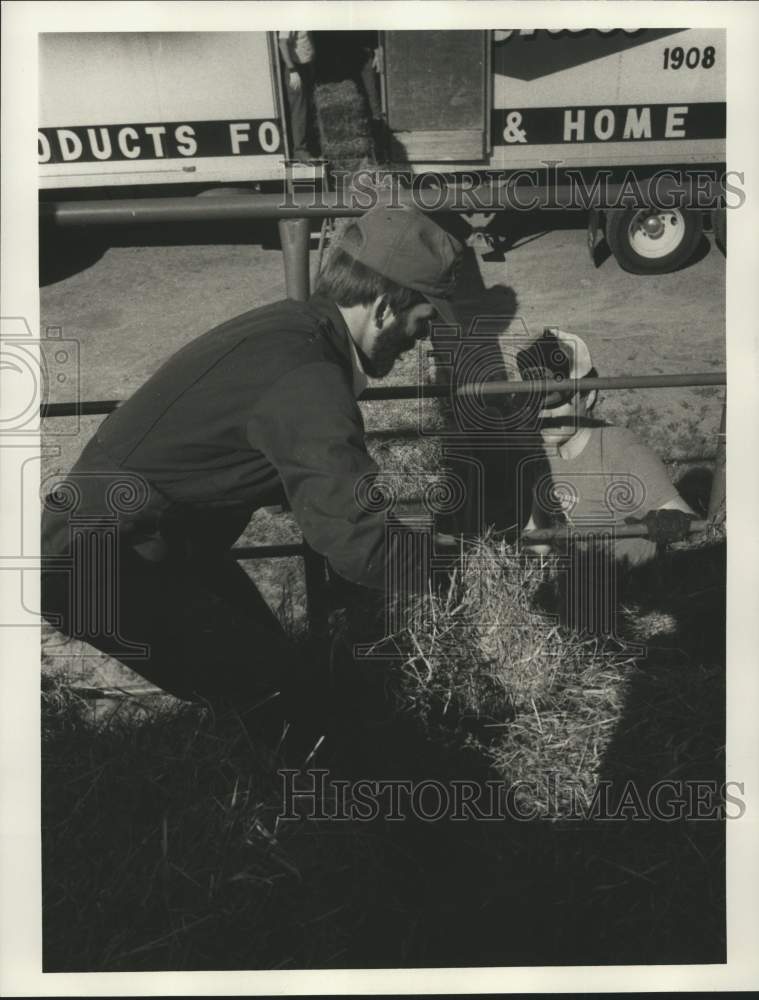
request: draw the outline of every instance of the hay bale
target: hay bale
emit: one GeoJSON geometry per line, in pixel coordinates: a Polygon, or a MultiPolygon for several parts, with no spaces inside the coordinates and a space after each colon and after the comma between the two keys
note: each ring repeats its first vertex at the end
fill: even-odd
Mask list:
{"type": "Polygon", "coordinates": [[[315,88],[314,99],[316,118],[320,138],[322,154],[333,166],[342,169],[356,169],[360,166],[376,162],[371,130],[371,123],[366,103],[355,81],[344,80],[334,83],[322,83],[315,88]]]}

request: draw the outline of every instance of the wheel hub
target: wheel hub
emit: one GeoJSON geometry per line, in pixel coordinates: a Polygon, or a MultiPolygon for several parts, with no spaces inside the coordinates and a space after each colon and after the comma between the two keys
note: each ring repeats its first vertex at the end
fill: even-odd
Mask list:
{"type": "Polygon", "coordinates": [[[643,258],[656,259],[666,256],[676,250],[685,236],[685,221],[681,212],[675,209],[665,211],[648,209],[636,213],[631,220],[628,231],[628,237],[631,248],[643,258]]]}
{"type": "Polygon", "coordinates": [[[665,227],[664,216],[660,215],[650,215],[642,221],[642,227],[645,233],[651,238],[657,239],[662,236],[665,227]]]}

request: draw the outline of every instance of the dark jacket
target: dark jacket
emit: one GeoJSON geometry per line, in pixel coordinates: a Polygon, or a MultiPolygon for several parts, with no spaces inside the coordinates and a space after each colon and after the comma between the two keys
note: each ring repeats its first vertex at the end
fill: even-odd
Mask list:
{"type": "MultiPolygon", "coordinates": [[[[256,508],[287,498],[306,540],[346,579],[370,587],[383,588],[385,565],[385,515],[364,510],[354,497],[357,482],[378,472],[365,447],[363,419],[353,393],[349,333],[339,311],[331,302],[314,297],[307,304],[287,300],[250,311],[195,339],[167,360],[147,382],[104,421],[68,477],[80,496],[75,517],[108,513],[117,499],[119,532],[134,544],[157,539],[160,550],[189,544],[202,550],[222,550],[234,544],[256,508]],[[126,476],[126,503],[113,485],[126,476]],[[140,495],[129,497],[130,486],[140,495]]],[[[65,554],[70,512],[48,512],[43,517],[43,553],[65,554]]]]}

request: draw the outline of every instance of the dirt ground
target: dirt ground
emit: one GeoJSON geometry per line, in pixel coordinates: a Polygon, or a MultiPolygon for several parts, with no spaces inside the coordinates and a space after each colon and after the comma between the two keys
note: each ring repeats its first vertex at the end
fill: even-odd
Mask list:
{"type": "MultiPolygon", "coordinates": [[[[85,231],[42,237],[41,284],[41,333],[58,331],[46,353],[50,362],[49,401],[123,399],[135,390],[173,351],[230,317],[285,296],[284,275],[275,227],[259,224],[258,229],[242,226],[85,231]],[[61,337],[74,345],[59,381],[53,361],[61,337]]],[[[537,336],[544,326],[556,326],[585,338],[601,375],[718,371],[725,366],[725,259],[707,235],[693,263],[679,272],[660,276],[635,276],[622,271],[612,257],[595,268],[587,252],[584,220],[565,213],[561,218],[522,218],[509,234],[506,253],[468,249],[461,282],[459,312],[465,330],[474,315],[497,316],[502,329],[537,336]]],[[[723,396],[721,387],[603,392],[596,412],[600,417],[632,427],[678,472],[707,464],[714,452],[723,396]]],[[[50,421],[44,475],[68,470],[97,426],[101,417],[50,421]]],[[[368,429],[375,434],[374,454],[392,463],[388,441],[399,424],[414,428],[415,404],[364,404],[368,429]]],[[[262,517],[246,536],[259,541],[298,537],[293,524],[262,517]]],[[[271,582],[282,577],[282,564],[256,567],[272,604],[279,602],[271,582]]],[[[416,382],[420,361],[409,355],[390,377],[396,382],[416,382]]],[[[49,646],[48,663],[71,664],[71,646],[65,657],[49,646]]],[[[412,437],[404,443],[414,462],[420,445],[412,437]]],[[[289,571],[290,586],[297,592],[301,584],[294,564],[289,571]]],[[[316,232],[310,257],[316,266],[316,232]]]]}

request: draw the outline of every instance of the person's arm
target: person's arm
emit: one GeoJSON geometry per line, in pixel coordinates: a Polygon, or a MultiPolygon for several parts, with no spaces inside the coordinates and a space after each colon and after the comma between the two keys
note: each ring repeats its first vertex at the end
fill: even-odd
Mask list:
{"type": "MultiPolygon", "coordinates": [[[[620,512],[640,517],[648,512],[658,510],[679,510],[695,517],[695,513],[681,496],[671,480],[664,464],[655,451],[628,428],[609,428],[605,432],[605,446],[608,450],[605,460],[605,471],[611,479],[610,498],[615,495],[614,486],[629,484],[629,497],[634,499],[634,510],[620,508],[620,512]]],[[[621,504],[625,502],[626,492],[623,488],[619,494],[621,504]]]]}
{"type": "Polygon", "coordinates": [[[372,505],[360,499],[367,494],[365,488],[359,496],[358,483],[366,485],[379,470],[365,448],[361,413],[340,369],[332,363],[319,361],[306,364],[286,374],[271,386],[254,408],[247,423],[247,437],[251,446],[261,451],[277,470],[296,520],[310,546],[326,557],[335,571],[350,582],[377,589],[385,588],[386,552],[386,512],[366,509],[372,505]]]}
{"type": "MultiPolygon", "coordinates": [[[[638,494],[635,509],[625,512],[624,522],[630,524],[643,524],[647,527],[649,539],[658,543],[682,540],[688,537],[690,521],[698,517],[681,496],[670,478],[664,463],[652,449],[626,428],[614,428],[612,441],[613,447],[613,461],[620,469],[624,467],[627,472],[618,474],[620,485],[632,476],[630,495],[638,494]]],[[[608,466],[614,476],[614,465],[608,466]]]]}
{"type": "MultiPolygon", "coordinates": [[[[540,544],[535,544],[525,543],[524,547],[526,551],[532,554],[540,556],[548,556],[551,552],[551,545],[542,543],[540,544]]],[[[533,512],[532,511],[524,530],[528,532],[538,528],[533,512]]]]}

